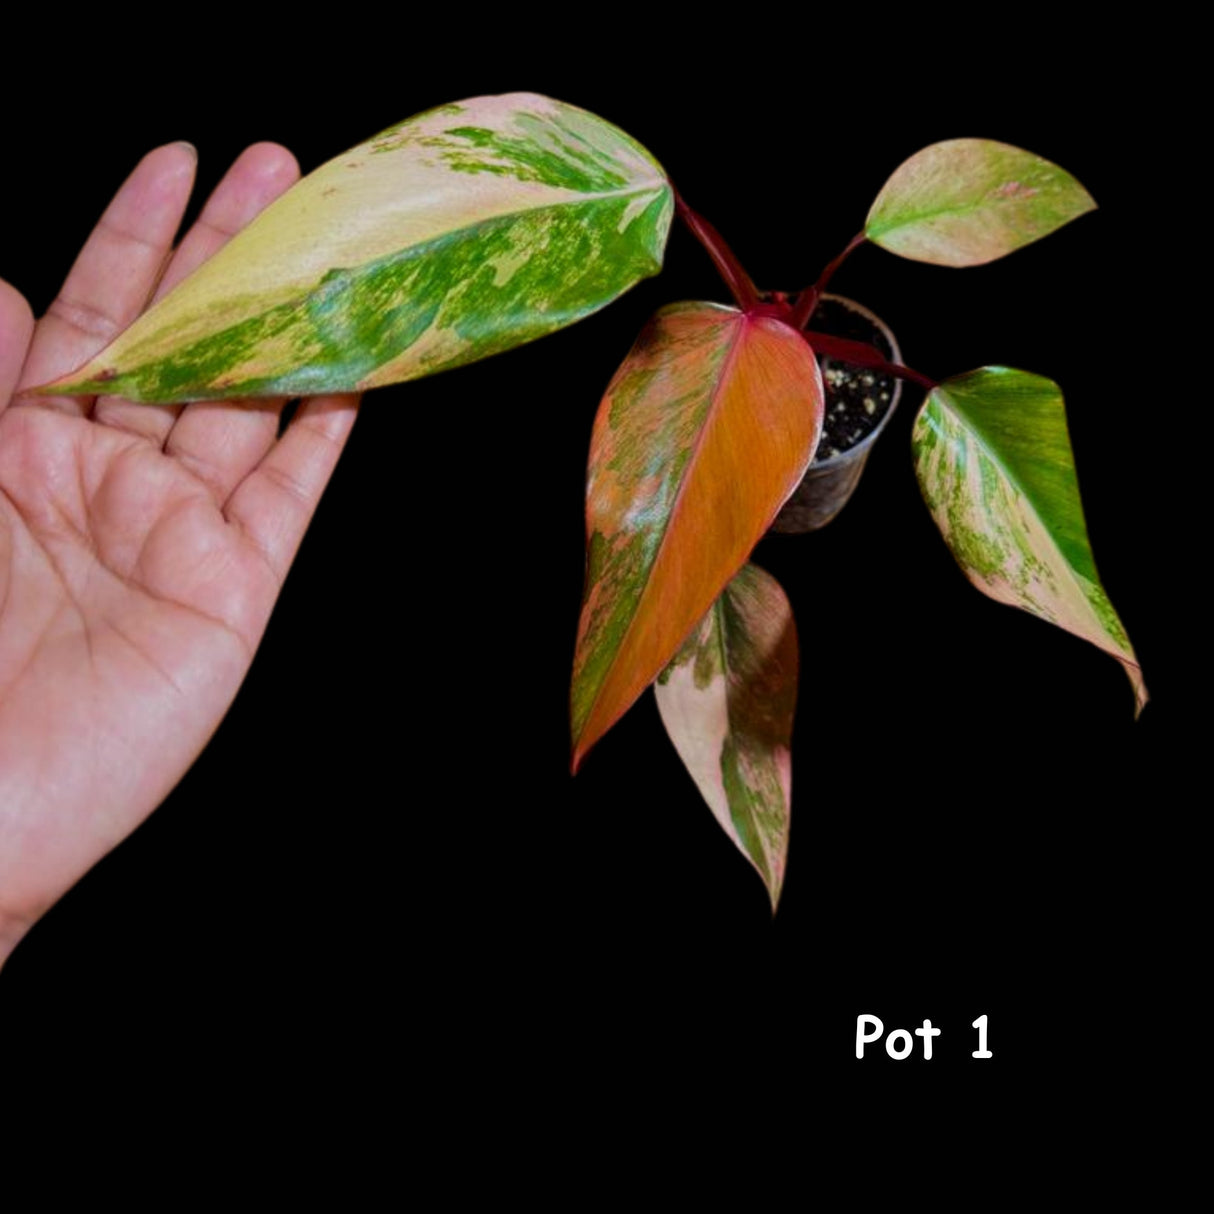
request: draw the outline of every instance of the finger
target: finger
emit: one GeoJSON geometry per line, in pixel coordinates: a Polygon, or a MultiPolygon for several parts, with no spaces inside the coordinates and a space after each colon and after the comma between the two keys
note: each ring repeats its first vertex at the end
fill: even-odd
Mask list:
{"type": "Polygon", "coordinates": [[[294,155],[286,148],[276,143],[262,142],[249,146],[237,157],[207,201],[199,217],[178,247],[155,293],[154,300],[158,300],[208,259],[300,177],[300,170],[294,155]]]}
{"type": "MultiPolygon", "coordinates": [[[[18,387],[48,382],[75,369],[103,348],[136,317],[145,306],[165,264],[192,188],[197,154],[189,144],[179,143],[159,147],[145,156],[118,191],[77,258],[56,300],[38,323],[18,387]]],[[[87,398],[47,396],[28,398],[30,402],[83,417],[93,402],[87,398]]]]}
{"type": "Polygon", "coordinates": [[[224,511],[229,521],[238,524],[261,552],[281,585],[353,427],[360,399],[357,395],[315,397],[302,403],[295,418],[267,456],[234,491],[224,511]]]}
{"type": "MultiPolygon", "coordinates": [[[[197,402],[186,406],[157,406],[156,410],[185,409],[164,442],[164,450],[179,461],[209,487],[218,505],[222,506],[234,490],[264,458],[275,444],[285,400],[278,398],[234,401],[197,402]]],[[[154,422],[143,422],[139,428],[145,434],[154,428],[154,422]]],[[[148,406],[131,406],[125,401],[123,406],[144,409],[148,406]]]]}
{"type": "MultiPolygon", "coordinates": [[[[214,487],[220,503],[265,454],[275,437],[281,404],[246,411],[231,404],[221,407],[152,406],[128,402],[114,396],[99,396],[91,414],[99,422],[142,435],[163,446],[176,423],[197,414],[202,424],[196,427],[192,422],[181,436],[174,435],[170,448],[214,487]]],[[[153,299],[158,299],[204,262],[299,178],[299,167],[291,152],[276,144],[262,143],[246,148],[223,177],[169,263],[153,299]]]]}
{"type": "Polygon", "coordinates": [[[20,377],[34,327],[34,320],[28,304],[22,295],[8,283],[0,279],[0,415],[7,406],[20,377]]]}

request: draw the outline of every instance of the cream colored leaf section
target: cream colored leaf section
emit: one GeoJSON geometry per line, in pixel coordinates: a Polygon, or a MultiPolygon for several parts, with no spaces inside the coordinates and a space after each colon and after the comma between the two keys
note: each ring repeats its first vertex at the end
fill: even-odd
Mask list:
{"type": "Polygon", "coordinates": [[[791,797],[790,745],[798,676],[796,633],[789,602],[774,578],[752,564],[740,570],[655,685],[655,695],[666,731],[717,821],[760,874],[776,907],[784,879],[789,833],[791,797]]]}

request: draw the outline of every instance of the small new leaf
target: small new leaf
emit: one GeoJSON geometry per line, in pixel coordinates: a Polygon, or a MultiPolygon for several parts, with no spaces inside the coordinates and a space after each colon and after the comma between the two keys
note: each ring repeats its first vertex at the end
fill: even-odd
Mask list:
{"type": "Polygon", "coordinates": [[[916,419],[913,432],[914,461],[922,493],[945,540],[970,581],[991,598],[1023,608],[1095,644],[1121,662],[1133,686],[1138,712],[1148,699],[1140,667],[1124,629],[1098,578],[1084,521],[1061,392],[1051,380],[1021,371],[991,366],[944,381],[929,394],[916,419]]]}
{"type": "Polygon", "coordinates": [[[782,888],[788,844],[791,796],[790,744],[797,688],[798,656],[796,633],[789,601],[774,578],[750,563],[737,573],[654,687],[661,718],[676,749],[723,829],[753,864],[766,885],[774,911],[782,888]]]}
{"type": "Polygon", "coordinates": [[[869,212],[864,233],[869,240],[908,259],[962,268],[992,261],[1046,235],[1097,205],[1078,181],[1056,165],[1019,148],[989,140],[959,139],[932,144],[905,161],[886,182],[869,212]]]}
{"type": "Polygon", "coordinates": [[[415,116],[325,165],[297,184],[84,367],[46,387],[57,393],[111,393],[147,402],[349,391],[407,380],[466,363],[537,338],[600,309],[638,281],[659,271],[673,209],[672,191],[657,161],[621,130],[582,110],[535,94],[514,94],[463,101],[415,116]]]}

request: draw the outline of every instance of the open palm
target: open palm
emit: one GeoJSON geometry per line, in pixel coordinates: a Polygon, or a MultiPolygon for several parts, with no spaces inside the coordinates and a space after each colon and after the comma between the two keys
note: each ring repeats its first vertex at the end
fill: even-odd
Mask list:
{"type": "Polygon", "coordinates": [[[0,964],[29,924],[158,805],[211,737],[249,668],[282,582],[354,420],[356,397],[305,400],[280,436],[283,401],[149,406],[118,400],[22,396],[22,390],[68,372],[87,359],[294,181],[299,172],[286,149],[266,144],[250,148],[234,164],[175,253],[171,246],[192,186],[195,157],[188,145],[164,146],[145,157],[111,203],[47,315],[35,325],[23,298],[0,281],[0,964]]]}

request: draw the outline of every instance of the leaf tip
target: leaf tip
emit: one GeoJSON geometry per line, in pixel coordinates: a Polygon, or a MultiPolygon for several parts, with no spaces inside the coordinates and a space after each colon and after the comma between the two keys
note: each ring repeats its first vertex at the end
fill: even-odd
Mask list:
{"type": "Polygon", "coordinates": [[[21,395],[46,396],[79,396],[96,394],[104,390],[105,376],[81,379],[77,378],[75,372],[23,390],[21,395]]]}
{"type": "Polygon", "coordinates": [[[1135,701],[1134,720],[1138,721],[1141,717],[1143,711],[1150,699],[1140,668],[1135,664],[1127,663],[1125,667],[1133,688],[1135,701]]]}

